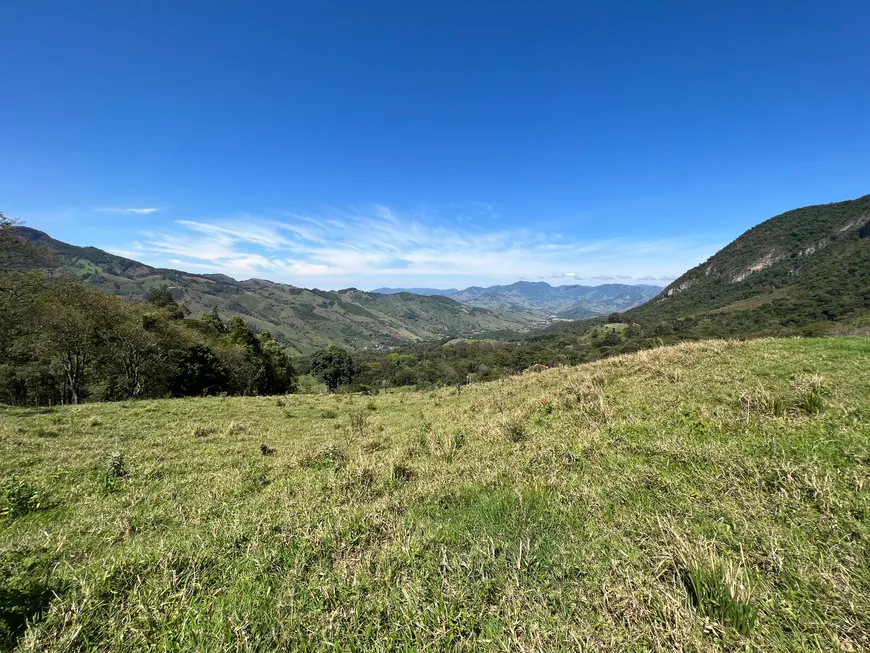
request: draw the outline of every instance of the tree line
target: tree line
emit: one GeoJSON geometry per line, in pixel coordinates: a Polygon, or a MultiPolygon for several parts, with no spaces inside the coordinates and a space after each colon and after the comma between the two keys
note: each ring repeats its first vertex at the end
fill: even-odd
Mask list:
{"type": "Polygon", "coordinates": [[[155,288],[139,303],[103,294],[75,277],[58,271],[50,251],[28,243],[13,232],[13,222],[0,213],[0,402],[18,405],[40,405],[100,400],[192,396],[221,393],[234,394],[274,394],[294,391],[297,376],[290,358],[268,332],[255,333],[239,316],[224,322],[216,311],[191,320],[187,309],[176,302],[167,288],[155,288]]]}

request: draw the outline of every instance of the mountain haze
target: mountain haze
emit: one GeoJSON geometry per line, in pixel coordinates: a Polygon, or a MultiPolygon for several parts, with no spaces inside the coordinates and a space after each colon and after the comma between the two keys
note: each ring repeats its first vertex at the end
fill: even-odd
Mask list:
{"type": "Polygon", "coordinates": [[[464,304],[483,308],[521,311],[567,319],[582,319],[627,310],[643,303],[661,292],[662,287],[647,285],[607,284],[596,286],[573,285],[553,286],[545,282],[520,281],[509,285],[498,285],[487,287],[470,287],[463,290],[454,290],[381,288],[374,291],[383,293],[412,292],[419,294],[438,294],[450,297],[464,304]]]}
{"type": "Polygon", "coordinates": [[[427,296],[436,295],[451,297],[460,291],[456,289],[444,289],[428,288],[424,287],[420,288],[395,288],[384,287],[375,289],[370,292],[382,294],[396,294],[405,292],[414,294],[427,296]]]}

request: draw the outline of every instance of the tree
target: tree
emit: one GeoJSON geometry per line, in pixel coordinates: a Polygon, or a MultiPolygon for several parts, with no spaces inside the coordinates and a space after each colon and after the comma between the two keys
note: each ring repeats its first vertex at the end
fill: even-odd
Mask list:
{"type": "Polygon", "coordinates": [[[220,317],[220,316],[216,307],[214,307],[211,312],[202,314],[200,318],[201,321],[209,326],[218,334],[227,334],[227,328],[220,317]]]}
{"type": "Polygon", "coordinates": [[[150,290],[145,295],[145,301],[159,308],[165,308],[170,307],[174,309],[179,307],[173,298],[171,293],[166,286],[162,286],[162,287],[150,290]]]}
{"type": "Polygon", "coordinates": [[[86,377],[95,363],[109,351],[114,329],[122,321],[116,298],[109,297],[71,277],[61,277],[47,286],[37,305],[36,326],[32,333],[34,351],[43,360],[47,359],[58,363],[63,371],[66,383],[66,393],[70,402],[77,405],[86,392],[86,377]]]}
{"type": "Polygon", "coordinates": [[[290,359],[282,346],[272,338],[269,332],[265,331],[259,336],[260,347],[265,368],[264,382],[261,388],[264,394],[286,393],[295,392],[297,385],[296,372],[290,359]]]}
{"type": "Polygon", "coordinates": [[[197,396],[207,394],[213,394],[225,390],[228,380],[227,371],[222,363],[208,346],[196,344],[173,351],[173,361],[175,368],[175,374],[171,385],[173,393],[177,396],[197,396]]]}
{"type": "Polygon", "coordinates": [[[174,299],[172,294],[166,286],[162,286],[159,288],[150,290],[146,293],[144,298],[146,303],[160,310],[166,315],[172,319],[179,320],[184,318],[186,313],[190,311],[184,306],[179,305],[174,299]]]}
{"type": "Polygon", "coordinates": [[[311,373],[328,387],[330,392],[334,392],[340,384],[350,384],[357,373],[357,366],[348,352],[340,346],[334,345],[314,353],[311,360],[311,373]]]}

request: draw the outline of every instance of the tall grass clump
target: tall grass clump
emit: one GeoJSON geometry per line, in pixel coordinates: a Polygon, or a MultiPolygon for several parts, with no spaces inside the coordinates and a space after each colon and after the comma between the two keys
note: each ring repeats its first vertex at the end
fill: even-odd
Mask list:
{"type": "Polygon", "coordinates": [[[591,379],[584,379],[568,383],[562,390],[560,394],[561,406],[566,409],[577,410],[589,421],[599,424],[605,424],[613,418],[613,410],[608,401],[603,388],[603,381],[599,376],[591,379]]]}
{"type": "Polygon", "coordinates": [[[745,392],[740,395],[738,402],[740,406],[745,412],[758,414],[763,416],[784,417],[788,414],[791,407],[791,403],[787,398],[780,395],[774,395],[762,388],[755,391],[745,392]]]}
{"type": "Polygon", "coordinates": [[[503,435],[510,441],[515,443],[525,441],[530,437],[525,423],[520,417],[510,417],[501,422],[499,427],[503,435]]]}
{"type": "Polygon", "coordinates": [[[751,602],[748,584],[742,580],[740,570],[734,563],[723,561],[711,553],[707,556],[698,557],[688,563],[682,574],[682,579],[686,589],[690,603],[699,614],[724,626],[731,626],[744,635],[748,635],[755,626],[757,619],[757,610],[751,602]]]}
{"type": "Polygon", "coordinates": [[[826,400],[827,388],[822,377],[814,375],[806,377],[799,382],[797,390],[797,406],[808,414],[817,414],[824,411],[827,404],[826,400]]]}

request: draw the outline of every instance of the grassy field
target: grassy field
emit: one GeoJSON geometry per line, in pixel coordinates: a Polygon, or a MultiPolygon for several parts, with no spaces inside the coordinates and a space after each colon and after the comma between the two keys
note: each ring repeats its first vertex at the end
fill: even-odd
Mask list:
{"type": "Polygon", "coordinates": [[[857,651],[870,649],[870,339],[843,339],[693,343],[495,382],[427,393],[396,392],[377,396],[292,396],[284,398],[219,398],[121,403],[36,410],[0,408],[0,643],[28,651],[111,650],[505,650],[857,651]]]}

